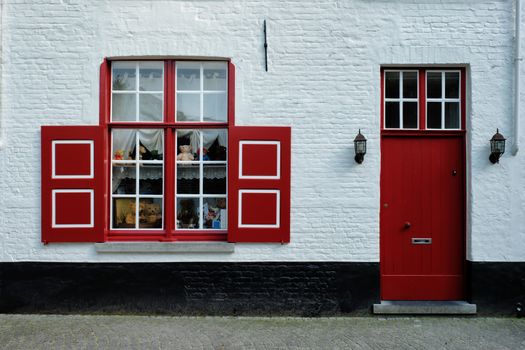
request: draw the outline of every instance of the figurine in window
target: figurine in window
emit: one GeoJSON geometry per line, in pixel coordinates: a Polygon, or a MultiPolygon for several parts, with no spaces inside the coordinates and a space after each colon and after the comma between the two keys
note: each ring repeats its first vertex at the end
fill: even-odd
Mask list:
{"type": "Polygon", "coordinates": [[[191,151],[192,151],[192,149],[190,145],[183,145],[179,146],[179,148],[180,153],[177,156],[177,160],[182,161],[193,161],[194,159],[194,157],[191,151]]]}

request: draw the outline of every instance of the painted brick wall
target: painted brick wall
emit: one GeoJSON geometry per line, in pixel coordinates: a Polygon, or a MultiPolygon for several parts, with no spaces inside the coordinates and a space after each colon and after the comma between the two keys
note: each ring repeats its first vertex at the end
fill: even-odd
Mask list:
{"type": "Polygon", "coordinates": [[[468,258],[478,261],[525,261],[525,148],[515,157],[505,154],[500,165],[493,166],[488,162],[489,140],[498,126],[511,144],[514,13],[514,1],[316,1],[169,1],[5,0],[3,5],[1,132],[5,146],[0,152],[0,261],[299,261],[379,261],[379,70],[381,64],[469,64],[469,207],[468,258]],[[177,255],[97,255],[92,244],[52,244],[44,247],[40,242],[40,132],[39,125],[94,124],[98,123],[98,69],[103,57],[122,55],[190,55],[231,57],[237,68],[236,111],[240,125],[291,125],[293,129],[291,243],[287,245],[237,245],[235,253],[225,256],[199,254],[177,255]],[[369,151],[362,166],[354,162],[352,141],[359,127],[369,141],[369,151]],[[262,42],[262,19],[268,20],[269,72],[265,72],[262,42]]]}

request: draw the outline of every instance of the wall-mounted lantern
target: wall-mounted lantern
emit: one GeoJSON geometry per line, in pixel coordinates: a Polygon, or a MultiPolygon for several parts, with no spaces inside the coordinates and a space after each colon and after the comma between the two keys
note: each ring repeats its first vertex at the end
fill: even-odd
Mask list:
{"type": "Polygon", "coordinates": [[[364,159],[364,155],[366,154],[366,144],[367,140],[361,133],[359,128],[359,132],[357,135],[354,140],[355,158],[354,158],[356,162],[360,164],[362,163],[364,159]]]}
{"type": "Polygon", "coordinates": [[[489,157],[489,159],[493,164],[498,163],[499,163],[499,158],[504,154],[505,150],[505,140],[506,140],[503,135],[499,133],[499,129],[498,128],[496,134],[493,135],[491,140],[490,141],[491,149],[491,153],[489,157]]]}

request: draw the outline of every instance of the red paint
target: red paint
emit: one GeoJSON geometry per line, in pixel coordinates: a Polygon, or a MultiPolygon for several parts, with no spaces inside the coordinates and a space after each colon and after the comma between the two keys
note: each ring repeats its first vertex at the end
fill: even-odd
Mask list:
{"type": "Polygon", "coordinates": [[[86,225],[91,223],[91,194],[86,192],[80,193],[69,192],[63,193],[59,192],[55,194],[56,218],[55,224],[61,225],[82,224],[86,225]]]}
{"type": "MultiPolygon", "coordinates": [[[[229,129],[229,140],[228,189],[229,193],[228,198],[229,205],[228,220],[228,242],[289,242],[290,238],[290,180],[291,148],[291,129],[287,127],[234,127],[229,129]],[[239,179],[239,150],[241,141],[279,141],[281,146],[280,162],[281,172],[279,179],[239,179]],[[280,224],[278,228],[262,228],[240,227],[238,214],[239,210],[239,190],[280,190],[280,224]]],[[[243,201],[242,215],[250,222],[269,222],[271,206],[269,197],[264,199],[263,205],[249,197],[248,203],[243,201]]],[[[273,161],[264,158],[257,160],[270,169],[275,167],[275,157],[273,161]]]]}
{"type": "Polygon", "coordinates": [[[227,110],[228,116],[228,122],[230,127],[235,126],[235,66],[230,60],[228,63],[228,112],[227,110]]]}
{"type": "Polygon", "coordinates": [[[381,182],[381,291],[383,300],[437,300],[460,299],[464,298],[463,273],[464,253],[463,236],[464,190],[463,186],[464,170],[462,151],[463,141],[462,136],[429,138],[423,137],[384,137],[382,141],[381,182]],[[411,238],[432,238],[432,245],[418,245],[412,244],[411,238]],[[407,222],[411,224],[410,229],[404,226],[407,222]]]}
{"type": "Polygon", "coordinates": [[[89,144],[55,144],[55,174],[58,176],[64,176],[81,175],[88,176],[90,175],[91,161],[90,159],[91,155],[91,149],[89,144]]]}
{"type": "MultiPolygon", "coordinates": [[[[289,242],[290,218],[290,128],[266,127],[235,127],[235,66],[228,60],[228,121],[219,123],[207,122],[175,122],[176,104],[175,93],[176,79],[175,60],[165,60],[164,97],[164,121],[159,123],[110,122],[111,78],[111,64],[106,58],[100,67],[100,91],[99,126],[42,126],[42,238],[44,242],[158,241],[224,241],[228,238],[233,241],[272,242],[289,242]],[[229,199],[229,221],[234,216],[236,221],[230,221],[228,232],[224,230],[175,230],[175,195],[176,191],[175,166],[175,133],[178,128],[229,128],[229,199]],[[111,132],[113,128],[157,128],[165,130],[164,187],[164,230],[110,230],[109,213],[111,193],[110,168],[111,132]],[[276,189],[280,191],[280,227],[276,229],[236,229],[238,208],[238,191],[243,184],[248,189],[276,189]],[[281,177],[277,180],[237,180],[239,156],[238,143],[239,139],[281,141],[281,177]],[[95,157],[94,170],[94,179],[51,179],[51,140],[93,140],[95,157]],[[53,189],[94,189],[94,228],[52,228],[51,203],[53,189]],[[237,173],[232,173],[233,167],[237,167],[237,173]]],[[[68,194],[58,194],[56,219],[59,224],[82,224],[92,217],[87,199],[89,194],[68,194]]],[[[248,223],[275,224],[276,195],[247,195],[242,206],[246,206],[245,217],[248,223]]],[[[247,175],[276,175],[276,147],[265,145],[261,148],[247,147],[252,156],[245,159],[247,175]]],[[[85,173],[87,168],[86,157],[86,144],[67,148],[60,145],[57,155],[58,163],[56,170],[61,174],[85,173]]]]}
{"type": "MultiPolygon", "coordinates": [[[[43,243],[54,242],[104,242],[104,222],[106,213],[104,203],[105,182],[104,159],[104,129],[98,126],[41,126],[41,174],[42,194],[41,199],[42,217],[42,239],[43,243]],[[78,140],[94,142],[94,179],[79,178],[67,179],[52,179],[52,141],[78,140]],[[94,190],[94,228],[72,228],[52,227],[53,216],[52,207],[52,190],[94,190]]],[[[57,194],[57,211],[56,215],[57,223],[84,222],[86,218],[85,206],[86,204],[84,195],[72,196],[57,194]],[[84,212],[77,214],[77,209],[84,212]]],[[[67,157],[57,159],[57,168],[76,168],[75,159],[67,157]],[[72,164],[61,164],[66,160],[72,164]]],[[[78,159],[83,163],[85,160],[78,159]]]]}
{"type": "MultiPolygon", "coordinates": [[[[446,70],[451,68],[434,67],[419,70],[419,130],[382,129],[381,134],[381,181],[380,224],[381,300],[459,300],[465,297],[464,271],[465,251],[465,177],[465,119],[466,114],[465,91],[466,82],[465,69],[461,68],[461,130],[426,130],[426,71],[431,70],[446,70]],[[432,238],[432,243],[428,245],[412,245],[412,238],[432,238]],[[406,227],[407,221],[412,226],[406,227]]],[[[381,74],[381,106],[383,106],[384,82],[382,69],[381,74]]],[[[381,108],[381,121],[385,111],[381,108]]]]}
{"type": "Polygon", "coordinates": [[[273,193],[242,193],[241,221],[242,225],[277,225],[277,219],[276,212],[278,203],[277,200],[277,194],[273,193]],[[256,211],[252,209],[256,207],[256,211]]]}
{"type": "Polygon", "coordinates": [[[277,145],[273,144],[263,145],[265,144],[244,144],[242,147],[242,172],[243,176],[278,176],[278,170],[277,163],[278,155],[278,150],[277,145]]]}

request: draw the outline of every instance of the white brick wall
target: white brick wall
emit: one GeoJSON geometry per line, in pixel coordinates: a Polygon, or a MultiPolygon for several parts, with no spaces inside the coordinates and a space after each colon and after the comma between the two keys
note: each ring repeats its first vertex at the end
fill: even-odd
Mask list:
{"type": "Polygon", "coordinates": [[[188,261],[192,260],[255,261],[379,261],[379,70],[381,64],[469,64],[469,201],[468,258],[478,261],[525,261],[525,149],[514,157],[506,153],[498,166],[488,163],[489,141],[497,126],[512,144],[513,1],[439,1],[415,0],[393,1],[239,1],[170,1],[4,0],[2,55],[2,96],[0,125],[5,136],[5,148],[0,151],[0,261],[188,261]],[[227,256],[207,255],[97,255],[92,244],[51,244],[44,247],[40,242],[40,124],[98,124],[98,69],[103,57],[123,55],[190,55],[231,57],[237,68],[236,98],[237,122],[241,125],[291,125],[293,129],[292,212],[292,232],[290,245],[238,244],[235,253],[227,256]],[[359,127],[368,139],[368,153],[362,166],[354,163],[352,141],[359,127]],[[265,72],[262,42],[262,19],[268,19],[269,72],[265,72]]]}

